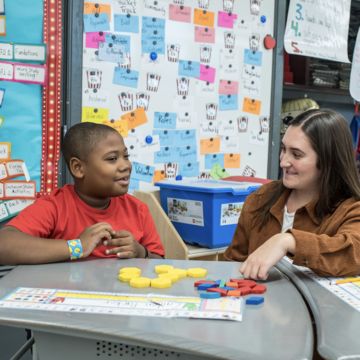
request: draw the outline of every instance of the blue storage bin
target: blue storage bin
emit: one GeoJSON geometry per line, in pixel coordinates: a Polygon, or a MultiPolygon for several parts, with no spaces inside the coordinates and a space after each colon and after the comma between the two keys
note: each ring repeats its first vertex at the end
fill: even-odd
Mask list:
{"type": "Polygon", "coordinates": [[[263,184],[239,182],[225,182],[220,180],[204,179],[198,179],[196,180],[184,180],[180,181],[170,180],[155,183],[155,186],[160,186],[161,205],[181,237],[188,243],[209,248],[216,248],[228,246],[231,242],[236,228],[243,204],[247,196],[258,189],[263,184]]]}

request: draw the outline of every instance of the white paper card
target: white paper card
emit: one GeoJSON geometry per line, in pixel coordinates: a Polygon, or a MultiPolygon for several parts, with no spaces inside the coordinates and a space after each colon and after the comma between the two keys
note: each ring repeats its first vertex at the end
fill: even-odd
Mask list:
{"type": "Polygon", "coordinates": [[[11,158],[9,156],[9,146],[6,144],[0,144],[0,159],[7,159],[11,158]]]}
{"type": "Polygon", "coordinates": [[[129,156],[129,160],[132,162],[134,161],[138,161],[141,159],[141,155],[139,151],[139,141],[138,139],[134,137],[130,137],[131,132],[128,132],[129,136],[125,138],[124,139],[125,146],[127,147],[129,156]]]}
{"type": "Polygon", "coordinates": [[[218,136],[219,124],[217,121],[207,121],[200,123],[200,138],[207,138],[216,137],[218,136]]]}
{"type": "Polygon", "coordinates": [[[13,200],[8,200],[6,201],[6,205],[11,215],[19,212],[23,210],[28,206],[34,203],[35,201],[36,200],[17,199],[13,200]]]}
{"type": "Polygon", "coordinates": [[[224,152],[235,153],[238,151],[239,145],[239,139],[238,137],[222,136],[220,138],[220,152],[224,152]]]}
{"type": "Polygon", "coordinates": [[[23,168],[22,166],[24,162],[22,161],[11,161],[13,162],[8,162],[7,161],[6,166],[9,176],[15,176],[15,175],[19,176],[23,176],[24,174],[23,168]]]}
{"type": "Polygon", "coordinates": [[[36,68],[32,66],[15,65],[14,68],[14,80],[23,81],[28,81],[40,83],[44,83],[45,79],[46,72],[46,68],[40,67],[36,67],[36,68]]]}
{"type": "Polygon", "coordinates": [[[220,64],[224,64],[224,63],[228,64],[230,63],[239,64],[240,62],[240,58],[239,51],[234,49],[221,49],[220,52],[220,64]]]}
{"type": "Polygon", "coordinates": [[[233,29],[236,35],[247,35],[251,33],[252,31],[252,21],[247,19],[241,18],[242,17],[238,15],[238,19],[234,20],[233,23],[233,29]]]}
{"type": "Polygon", "coordinates": [[[243,67],[243,72],[242,76],[244,79],[255,80],[260,80],[261,76],[261,71],[262,67],[253,65],[245,64],[244,62],[243,67]]]}
{"type": "Polygon", "coordinates": [[[9,182],[5,183],[5,197],[12,198],[21,197],[34,198],[36,194],[35,184],[33,183],[19,182],[9,182]]]}
{"type": "Polygon", "coordinates": [[[261,82],[257,80],[252,80],[244,79],[242,80],[243,94],[254,95],[260,95],[261,91],[261,82]]]}
{"type": "Polygon", "coordinates": [[[3,102],[4,95],[5,91],[0,89],[0,108],[2,106],[3,102]]]}
{"type": "Polygon", "coordinates": [[[3,198],[4,196],[4,184],[2,183],[0,183],[0,198],[3,198]]]}
{"type": "Polygon", "coordinates": [[[0,58],[3,59],[10,59],[10,61],[13,57],[13,46],[8,43],[0,43],[0,58]]]}
{"type": "Polygon", "coordinates": [[[353,98],[354,99],[359,102],[360,102],[360,35],[359,37],[360,31],[360,27],[359,29],[354,50],[353,59],[350,78],[350,93],[353,98]]]}
{"type": "Polygon", "coordinates": [[[4,0],[0,0],[0,13],[4,13],[5,11],[4,0]]]}
{"type": "Polygon", "coordinates": [[[238,81],[240,75],[239,70],[239,63],[231,62],[225,62],[221,65],[220,66],[220,78],[224,80],[238,81]]]}
{"type": "Polygon", "coordinates": [[[266,142],[266,138],[268,137],[268,133],[264,133],[263,131],[260,135],[260,132],[256,130],[251,130],[250,134],[250,138],[249,142],[252,144],[261,146],[265,146],[266,142]]]}
{"type": "Polygon", "coordinates": [[[3,34],[5,33],[5,20],[4,18],[0,18],[0,33],[3,34]]]}
{"type": "Polygon", "coordinates": [[[87,90],[83,90],[83,101],[82,106],[85,107],[91,107],[96,108],[109,109],[109,103],[110,93],[109,91],[105,91],[98,89],[85,89],[87,90]],[[93,91],[96,90],[96,92],[93,91]]]}
{"type": "Polygon", "coordinates": [[[179,112],[178,114],[177,112],[176,129],[189,129],[196,128],[197,122],[197,113],[195,112],[190,113],[190,112],[185,113],[181,112],[179,112]]]}
{"type": "MultiPolygon", "coordinates": [[[[158,57],[155,61],[150,59],[150,54],[146,53],[142,53],[140,58],[141,62],[141,70],[144,70],[152,72],[161,72],[164,68],[164,63],[165,59],[163,54],[157,54],[158,57]]],[[[153,79],[148,79],[151,80],[153,79]]]]}
{"type": "Polygon", "coordinates": [[[0,206],[0,220],[1,220],[8,217],[9,215],[6,207],[4,203],[1,203],[0,206]]]}
{"type": "Polygon", "coordinates": [[[22,163],[22,168],[26,181],[29,182],[30,180],[30,176],[26,166],[25,162],[22,163]]]}
{"type": "Polygon", "coordinates": [[[152,135],[153,140],[152,141],[150,144],[147,143],[145,139],[141,140],[139,144],[140,151],[143,153],[147,153],[156,152],[160,151],[160,144],[159,135],[152,135]]]}
{"type": "Polygon", "coordinates": [[[45,53],[45,47],[43,46],[27,45],[14,45],[14,60],[18,60],[37,61],[41,61],[46,62],[45,53]]]}
{"type": "MultiPolygon", "coordinates": [[[[5,79],[12,80],[13,78],[13,65],[12,65],[9,63],[0,63],[0,78],[5,79]]],[[[0,31],[1,33],[1,29],[0,31]]]]}
{"type": "Polygon", "coordinates": [[[205,98],[214,98],[216,95],[215,84],[213,83],[201,81],[196,81],[196,96],[197,96],[205,98]]]}
{"type": "Polygon", "coordinates": [[[7,174],[5,166],[5,164],[0,164],[0,180],[7,178],[7,174]]]}
{"type": "Polygon", "coordinates": [[[237,121],[231,120],[227,120],[225,121],[221,121],[219,122],[218,135],[221,136],[232,136],[237,133],[237,121]]]}
{"type": "Polygon", "coordinates": [[[139,0],[113,0],[114,4],[114,13],[117,14],[129,14],[134,15],[138,14],[138,10],[139,0]]]}
{"type": "Polygon", "coordinates": [[[98,57],[100,61],[106,61],[113,62],[121,64],[123,64],[125,60],[125,46],[121,45],[112,44],[112,43],[108,44],[108,43],[99,42],[98,57]]]}
{"type": "Polygon", "coordinates": [[[90,48],[92,49],[85,48],[83,51],[83,67],[86,68],[104,68],[102,69],[108,68],[109,64],[107,62],[101,61],[100,62],[99,58],[97,54],[99,50],[90,48]]]}
{"type": "Polygon", "coordinates": [[[147,0],[143,0],[143,16],[153,17],[165,19],[167,18],[167,10],[168,4],[162,1],[147,0]]]}
{"type": "Polygon", "coordinates": [[[176,94],[173,98],[173,111],[176,112],[194,112],[194,96],[186,96],[185,98],[182,96],[176,96],[176,94]]]}

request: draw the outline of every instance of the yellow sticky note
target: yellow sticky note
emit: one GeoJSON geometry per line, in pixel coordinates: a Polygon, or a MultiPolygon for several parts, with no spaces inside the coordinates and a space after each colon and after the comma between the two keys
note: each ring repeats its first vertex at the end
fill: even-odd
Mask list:
{"type": "Polygon", "coordinates": [[[0,18],[0,36],[6,36],[6,26],[5,15],[1,15],[0,18]]]}
{"type": "Polygon", "coordinates": [[[82,107],[82,122],[91,122],[101,124],[104,122],[102,121],[107,121],[108,119],[109,110],[107,109],[99,109],[86,107],[82,107]]]}
{"type": "Polygon", "coordinates": [[[153,181],[153,186],[156,182],[163,181],[165,180],[165,171],[163,170],[156,170],[154,174],[153,181]]]}
{"type": "Polygon", "coordinates": [[[224,167],[227,168],[240,168],[240,166],[241,154],[225,154],[224,159],[224,167]]]}
{"type": "Polygon", "coordinates": [[[10,160],[11,158],[11,143],[9,142],[0,142],[0,160],[5,160],[3,161],[10,160]]]}
{"type": "Polygon", "coordinates": [[[111,5],[102,4],[85,2],[84,5],[84,14],[106,13],[108,13],[109,18],[109,22],[111,22],[111,5]],[[98,7],[95,6],[98,5],[98,7]]]}
{"type": "Polygon", "coordinates": [[[220,151],[220,137],[213,137],[215,138],[204,139],[200,140],[201,155],[215,153],[220,151]]]}
{"type": "Polygon", "coordinates": [[[194,19],[193,23],[199,25],[210,27],[214,27],[214,22],[215,14],[216,13],[201,9],[194,9],[194,19]]]}
{"type": "Polygon", "coordinates": [[[118,131],[122,137],[128,137],[128,121],[126,120],[109,120],[107,121],[103,121],[103,124],[111,127],[118,131]]]}
{"type": "Polygon", "coordinates": [[[244,112],[260,115],[261,105],[261,101],[256,100],[248,98],[245,97],[244,100],[243,107],[242,111],[244,112]]]}
{"type": "Polygon", "coordinates": [[[128,130],[132,129],[148,122],[145,111],[143,107],[141,107],[137,109],[126,114],[122,116],[121,117],[122,120],[127,120],[128,122],[128,130]]]}

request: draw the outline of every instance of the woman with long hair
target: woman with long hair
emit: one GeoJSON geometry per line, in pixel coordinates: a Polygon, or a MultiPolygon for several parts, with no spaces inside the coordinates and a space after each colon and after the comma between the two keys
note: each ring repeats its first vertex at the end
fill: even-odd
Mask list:
{"type": "Polygon", "coordinates": [[[307,111],[291,121],[282,142],[280,165],[283,170],[283,178],[265,185],[246,198],[232,242],[225,254],[225,260],[243,262],[239,270],[245,278],[266,280],[269,269],[286,255],[293,260],[293,265],[306,266],[321,276],[350,276],[360,274],[360,188],[349,126],[344,117],[335,111],[324,109],[307,111]]]}

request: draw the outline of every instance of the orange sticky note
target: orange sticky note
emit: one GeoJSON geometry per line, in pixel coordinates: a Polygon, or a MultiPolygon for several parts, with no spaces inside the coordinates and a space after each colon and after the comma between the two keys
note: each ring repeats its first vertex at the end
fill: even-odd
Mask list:
{"type": "Polygon", "coordinates": [[[215,14],[216,13],[205,10],[199,9],[194,9],[194,19],[193,23],[199,25],[210,27],[214,28],[214,22],[215,14]]]}
{"type": "Polygon", "coordinates": [[[215,153],[220,151],[220,137],[213,137],[215,138],[204,139],[200,140],[201,155],[215,153]]]}
{"type": "Polygon", "coordinates": [[[245,97],[244,100],[243,107],[242,111],[244,112],[260,115],[261,105],[261,101],[256,100],[248,98],[245,97]]]}
{"type": "Polygon", "coordinates": [[[128,120],[128,130],[132,129],[148,122],[145,111],[143,107],[141,107],[137,109],[126,114],[122,116],[121,117],[122,120],[128,120]]]}
{"type": "Polygon", "coordinates": [[[118,131],[122,137],[127,137],[128,135],[128,121],[126,120],[112,120],[114,121],[109,120],[107,121],[103,121],[103,124],[111,127],[118,131]]]}
{"type": "Polygon", "coordinates": [[[227,168],[240,168],[240,166],[241,154],[225,154],[224,159],[224,167],[227,168]]]}
{"type": "Polygon", "coordinates": [[[156,182],[163,181],[165,180],[165,171],[163,170],[156,170],[153,177],[153,186],[156,182]]]}
{"type": "Polygon", "coordinates": [[[109,18],[109,22],[111,22],[111,5],[101,4],[86,2],[84,4],[84,14],[106,13],[108,13],[109,18]],[[97,5],[98,5],[98,7],[94,6],[97,5]]]}

